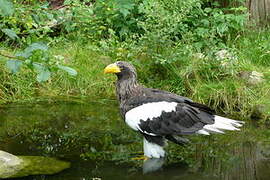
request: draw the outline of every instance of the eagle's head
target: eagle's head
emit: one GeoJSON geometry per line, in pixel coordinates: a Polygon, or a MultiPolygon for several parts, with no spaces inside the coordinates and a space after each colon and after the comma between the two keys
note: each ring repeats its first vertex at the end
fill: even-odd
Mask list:
{"type": "Polygon", "coordinates": [[[117,75],[118,79],[128,79],[132,78],[136,79],[137,76],[135,67],[129,63],[124,61],[118,61],[114,63],[107,66],[106,67],[104,70],[104,73],[111,73],[117,75]]]}

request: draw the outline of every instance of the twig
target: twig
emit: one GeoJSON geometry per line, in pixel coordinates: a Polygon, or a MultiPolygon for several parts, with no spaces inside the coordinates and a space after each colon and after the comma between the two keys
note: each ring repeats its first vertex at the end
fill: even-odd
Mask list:
{"type": "Polygon", "coordinates": [[[11,59],[24,60],[26,59],[19,57],[7,54],[4,53],[0,51],[0,56],[6,57],[11,59]]]}
{"type": "Polygon", "coordinates": [[[73,7],[70,5],[60,5],[62,6],[58,6],[49,8],[49,10],[57,10],[68,7],[73,7]]]}
{"type": "Polygon", "coordinates": [[[15,58],[16,60],[16,57],[11,55],[5,54],[4,53],[0,51],[0,55],[5,57],[14,59],[15,58]]]}

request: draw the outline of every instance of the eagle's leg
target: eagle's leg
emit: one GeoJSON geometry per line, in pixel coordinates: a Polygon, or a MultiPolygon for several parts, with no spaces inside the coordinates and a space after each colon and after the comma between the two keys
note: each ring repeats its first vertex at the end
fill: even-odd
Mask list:
{"type": "Polygon", "coordinates": [[[164,139],[164,138],[160,136],[151,136],[147,135],[149,136],[144,136],[144,145],[143,143],[144,155],[147,156],[149,158],[163,158],[165,155],[164,144],[165,146],[164,139]]]}

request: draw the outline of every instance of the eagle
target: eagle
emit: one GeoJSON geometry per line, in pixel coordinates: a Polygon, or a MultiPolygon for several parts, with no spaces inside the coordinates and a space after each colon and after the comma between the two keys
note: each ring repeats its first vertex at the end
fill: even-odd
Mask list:
{"type": "Polygon", "coordinates": [[[165,156],[165,152],[164,148],[167,140],[180,145],[185,144],[188,140],[182,136],[196,134],[209,135],[212,133],[224,133],[224,130],[238,130],[242,126],[244,122],[230,119],[216,115],[215,116],[215,111],[205,105],[195,102],[188,98],[162,90],[147,88],[141,85],[137,81],[137,75],[135,67],[129,63],[124,61],[118,61],[105,67],[104,73],[111,73],[117,75],[117,81],[115,82],[117,99],[118,99],[120,107],[120,113],[125,122],[129,127],[138,132],[143,136],[143,144],[144,156],[147,158],[162,158],[165,156]]]}

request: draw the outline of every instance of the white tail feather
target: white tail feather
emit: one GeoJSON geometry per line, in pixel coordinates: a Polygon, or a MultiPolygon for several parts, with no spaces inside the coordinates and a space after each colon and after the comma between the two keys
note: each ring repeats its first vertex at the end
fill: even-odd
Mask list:
{"type": "Polygon", "coordinates": [[[199,134],[208,135],[210,135],[208,132],[202,129],[196,132],[199,134]]]}
{"type": "Polygon", "coordinates": [[[224,133],[224,132],[215,127],[211,126],[204,126],[204,128],[202,128],[210,132],[220,133],[224,133]]]}
{"type": "Polygon", "coordinates": [[[209,135],[209,133],[224,133],[223,130],[228,130],[235,131],[235,130],[239,131],[241,129],[239,129],[244,123],[243,121],[239,121],[226,118],[219,116],[215,116],[214,119],[215,119],[215,123],[210,125],[206,125],[200,130],[196,132],[199,134],[209,135]]]}

